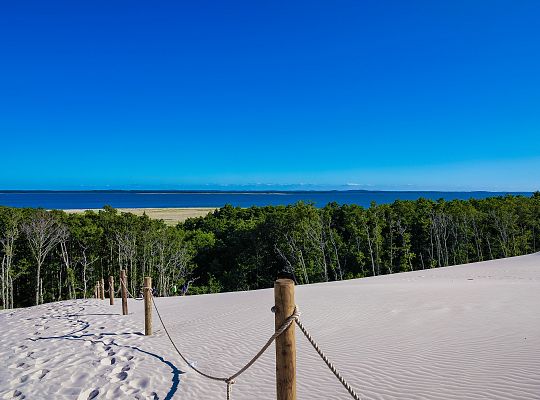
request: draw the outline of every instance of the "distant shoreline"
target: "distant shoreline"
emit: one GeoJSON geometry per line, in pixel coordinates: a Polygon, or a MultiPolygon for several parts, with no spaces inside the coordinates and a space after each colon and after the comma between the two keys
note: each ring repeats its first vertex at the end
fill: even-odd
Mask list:
{"type": "MultiPolygon", "coordinates": [[[[169,225],[175,225],[190,218],[204,217],[218,208],[202,207],[193,207],[171,208],[138,208],[115,208],[118,212],[131,213],[140,216],[145,214],[152,219],[160,219],[169,225]]],[[[69,214],[74,214],[83,213],[87,211],[92,211],[97,212],[104,209],[93,208],[88,209],[63,209],[63,211],[69,214]]]]}
{"type": "Polygon", "coordinates": [[[313,189],[309,190],[133,190],[106,189],[92,190],[0,190],[0,194],[10,194],[19,193],[23,194],[40,193],[109,193],[156,194],[274,194],[317,193],[414,193],[491,193],[496,194],[500,193],[515,194],[530,194],[535,193],[532,191],[513,191],[477,190],[423,190],[419,189],[411,190],[370,190],[358,189],[342,190],[338,189],[332,190],[317,190],[313,189]]]}
{"type": "Polygon", "coordinates": [[[313,204],[317,207],[323,207],[330,203],[343,204],[353,204],[368,207],[374,202],[378,204],[390,204],[397,200],[410,200],[415,201],[421,198],[434,201],[441,199],[449,201],[454,200],[482,199],[489,197],[503,197],[508,195],[530,197],[533,192],[463,192],[389,191],[364,191],[360,190],[340,191],[202,191],[110,191],[0,191],[0,205],[4,206],[55,209],[100,209],[107,205],[119,209],[214,209],[229,205],[236,207],[244,207],[286,206],[301,202],[313,204]]]}

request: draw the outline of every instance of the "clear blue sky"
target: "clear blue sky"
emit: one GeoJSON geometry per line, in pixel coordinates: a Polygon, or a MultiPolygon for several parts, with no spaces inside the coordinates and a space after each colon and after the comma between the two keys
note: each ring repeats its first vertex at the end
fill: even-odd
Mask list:
{"type": "Polygon", "coordinates": [[[540,1],[244,1],[17,1],[3,2],[0,19],[0,188],[22,189],[104,188],[108,187],[195,188],[206,185],[303,184],[354,188],[540,190],[540,1]]]}

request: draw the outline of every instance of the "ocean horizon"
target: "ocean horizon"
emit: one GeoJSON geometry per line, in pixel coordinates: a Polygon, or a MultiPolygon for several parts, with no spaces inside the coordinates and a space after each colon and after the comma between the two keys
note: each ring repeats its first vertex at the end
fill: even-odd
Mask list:
{"type": "Polygon", "coordinates": [[[532,196],[532,192],[450,191],[391,191],[349,190],[296,190],[292,191],[280,190],[165,190],[64,190],[60,191],[48,190],[0,190],[0,206],[27,208],[66,209],[100,209],[107,205],[116,208],[195,208],[204,207],[219,208],[228,204],[238,207],[289,205],[300,201],[312,203],[318,207],[323,207],[327,204],[333,202],[340,204],[355,204],[367,207],[373,202],[380,204],[387,204],[399,200],[415,200],[422,198],[433,200],[443,199],[448,201],[457,199],[464,200],[510,195],[532,196]]]}

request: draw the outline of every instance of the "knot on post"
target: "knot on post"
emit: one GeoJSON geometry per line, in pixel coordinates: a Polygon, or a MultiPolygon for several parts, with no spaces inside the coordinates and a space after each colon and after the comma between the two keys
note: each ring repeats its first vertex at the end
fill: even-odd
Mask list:
{"type": "Polygon", "coordinates": [[[232,389],[232,385],[236,382],[235,381],[230,379],[226,379],[225,381],[227,385],[227,400],[231,400],[232,389]]]}

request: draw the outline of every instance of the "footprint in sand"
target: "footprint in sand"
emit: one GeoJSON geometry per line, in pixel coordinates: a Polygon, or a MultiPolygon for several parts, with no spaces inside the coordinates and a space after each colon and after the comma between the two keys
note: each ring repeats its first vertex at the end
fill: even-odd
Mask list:
{"type": "MultiPolygon", "coordinates": [[[[30,376],[29,375],[25,375],[19,378],[19,383],[25,383],[27,380],[28,382],[28,380],[30,376]]],[[[13,380],[12,382],[14,382],[13,380]]]]}
{"type": "MultiPolygon", "coordinates": [[[[25,375],[19,378],[19,383],[24,383],[28,381],[30,379],[37,380],[41,381],[50,371],[46,369],[42,369],[25,375]]],[[[11,382],[14,383],[16,382],[11,382]]]]}
{"type": "Polygon", "coordinates": [[[150,389],[151,383],[150,384],[150,379],[146,377],[142,378],[137,378],[130,380],[130,382],[131,386],[136,387],[142,390],[150,389]]]}
{"type": "Polygon", "coordinates": [[[19,363],[9,365],[8,368],[9,369],[14,369],[25,370],[31,367],[27,364],[23,362],[19,362],[19,363]]]}
{"type": "Polygon", "coordinates": [[[114,365],[116,362],[116,358],[112,357],[114,358],[105,358],[101,359],[100,363],[103,365],[114,365]]]}
{"type": "Polygon", "coordinates": [[[35,372],[32,376],[33,380],[34,379],[42,380],[50,371],[47,369],[43,369],[35,372]]]}
{"type": "Polygon", "coordinates": [[[120,372],[111,378],[111,382],[114,383],[120,382],[126,380],[128,375],[127,372],[120,372]]]}
{"type": "Polygon", "coordinates": [[[89,389],[82,391],[77,398],[77,400],[91,400],[97,398],[97,397],[99,394],[99,390],[97,389],[89,389]]]}
{"type": "Polygon", "coordinates": [[[26,398],[26,396],[22,394],[22,392],[18,390],[14,390],[14,391],[5,395],[4,395],[3,399],[14,399],[21,400],[26,398]]]}
{"type": "Polygon", "coordinates": [[[119,365],[113,369],[112,372],[114,374],[118,374],[122,372],[126,372],[130,370],[131,368],[127,365],[122,367],[122,366],[119,365]]]}
{"type": "Polygon", "coordinates": [[[159,400],[159,396],[154,392],[147,394],[147,392],[143,392],[142,395],[142,397],[135,397],[136,399],[145,400],[159,400]]]}

